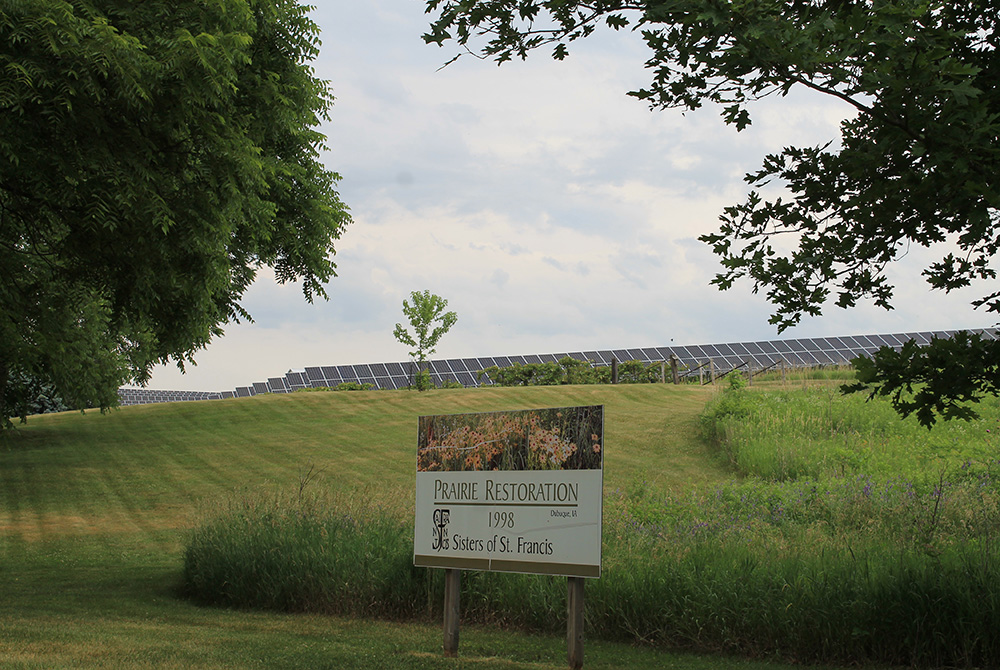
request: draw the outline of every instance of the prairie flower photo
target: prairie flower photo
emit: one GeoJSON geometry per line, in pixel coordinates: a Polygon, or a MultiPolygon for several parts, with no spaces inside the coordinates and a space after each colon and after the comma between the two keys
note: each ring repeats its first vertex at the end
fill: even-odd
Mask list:
{"type": "Polygon", "coordinates": [[[499,412],[427,416],[419,417],[417,471],[506,471],[597,469],[602,468],[603,418],[603,405],[499,412]]]}

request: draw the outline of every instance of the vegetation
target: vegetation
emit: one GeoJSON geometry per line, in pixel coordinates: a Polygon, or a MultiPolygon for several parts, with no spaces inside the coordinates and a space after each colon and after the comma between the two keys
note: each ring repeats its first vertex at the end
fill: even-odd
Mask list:
{"type": "MultiPolygon", "coordinates": [[[[609,384],[612,380],[612,369],[608,366],[596,366],[591,362],[566,356],[555,362],[522,364],[518,363],[505,367],[491,366],[479,372],[478,377],[481,382],[485,375],[493,384],[503,386],[546,386],[568,384],[609,384]]],[[[660,380],[660,363],[647,363],[636,360],[622,362],[618,367],[618,382],[627,384],[632,383],[653,383],[660,380]]]]}
{"type": "Polygon", "coordinates": [[[334,275],[333,245],[350,219],[334,188],[338,176],[321,165],[318,155],[324,138],[316,129],[333,103],[327,83],[317,79],[309,63],[318,52],[318,29],[303,6],[291,0],[254,0],[239,3],[162,0],[134,3],[110,1],[0,0],[0,195],[0,425],[26,413],[8,379],[26,377],[54,386],[68,406],[108,408],[118,403],[117,389],[128,382],[144,382],[155,363],[188,361],[232,320],[249,317],[240,301],[261,266],[273,267],[278,281],[301,281],[306,300],[325,295],[322,284],[334,275]]]}
{"type": "MultiPolygon", "coordinates": [[[[1000,407],[976,424],[951,424],[928,436],[916,420],[901,420],[887,403],[865,403],[857,396],[843,397],[833,388],[752,391],[734,376],[731,388],[709,404],[701,419],[706,435],[747,478],[707,487],[667,492],[638,479],[609,493],[605,518],[604,574],[587,588],[588,636],[753,655],[776,654],[802,661],[962,667],[993,666],[1000,660],[1000,646],[990,632],[1000,620],[1000,487],[993,435],[1000,426],[1000,407]]],[[[352,592],[355,564],[325,564],[285,586],[297,592],[326,594],[318,610],[363,613],[372,606],[393,617],[417,617],[426,609],[436,612],[441,599],[441,580],[410,567],[409,519],[395,521],[383,508],[345,540],[345,553],[381,557],[364,563],[366,585],[357,596],[352,592]],[[397,589],[380,600],[377,574],[397,589]]],[[[224,564],[226,572],[200,578],[203,584],[247,585],[236,601],[209,589],[212,601],[273,606],[271,575],[259,573],[268,556],[293,553],[292,566],[307,565],[325,539],[359,519],[327,506],[308,539],[297,539],[300,523],[274,524],[271,512],[249,514],[245,502],[238,516],[226,512],[192,542],[213,569],[224,564]],[[280,537],[262,544],[256,539],[273,533],[280,537]],[[221,527],[227,539],[214,538],[221,527]]],[[[564,594],[552,578],[473,572],[464,578],[463,616],[468,619],[557,634],[564,594]]],[[[200,560],[188,560],[187,570],[200,573],[200,560]]]]}
{"type": "MultiPolygon", "coordinates": [[[[745,278],[776,307],[771,319],[781,330],[819,312],[830,302],[847,309],[866,299],[891,309],[894,290],[885,269],[915,246],[941,255],[920,272],[932,288],[946,291],[977,284],[987,293],[971,304],[1000,313],[1000,294],[989,282],[995,279],[1000,211],[1000,92],[994,84],[1000,76],[1000,15],[994,2],[901,0],[877,2],[742,0],[611,0],[595,3],[576,0],[425,0],[432,21],[424,40],[441,46],[453,39],[463,50],[505,62],[548,47],[555,59],[566,59],[571,44],[603,28],[635,30],[646,45],[650,84],[630,94],[654,108],[694,110],[706,104],[718,105],[724,120],[740,131],[750,124],[753,101],[802,88],[843,104],[848,120],[840,124],[840,137],[815,147],[785,147],[764,158],[761,169],[746,176],[749,191],[744,201],[724,209],[718,231],[701,237],[720,259],[723,269],[712,282],[725,290],[745,278]]],[[[926,425],[938,414],[949,415],[955,403],[1000,392],[996,346],[970,338],[957,347],[938,342],[902,357],[879,356],[862,383],[876,390],[914,383],[927,385],[901,411],[917,410],[926,425]]]]}
{"type": "MultiPolygon", "coordinates": [[[[929,432],[912,419],[902,422],[886,404],[838,394],[831,382],[820,388],[758,383],[730,391],[674,384],[485,388],[417,394],[393,391],[295,394],[129,408],[108,415],[67,413],[40,417],[0,441],[0,555],[5,603],[0,661],[7,665],[125,664],[142,655],[152,665],[243,667],[255,663],[305,668],[332,662],[341,667],[451,667],[439,664],[442,576],[411,566],[416,417],[526,407],[605,405],[605,522],[602,578],[587,583],[587,665],[595,667],[775,667],[727,658],[664,655],[668,649],[686,649],[830,663],[993,667],[1000,659],[998,648],[1000,499],[994,438],[1000,425],[1000,408],[985,406],[979,422],[941,425],[929,432]],[[819,443],[789,457],[744,456],[768,439],[774,444],[819,443]],[[254,610],[203,609],[176,597],[175,587],[197,601],[254,610]],[[846,435],[860,456],[852,461],[843,454],[846,435]],[[366,617],[383,617],[398,623],[380,624],[366,617]],[[292,619],[271,612],[300,612],[292,619]]],[[[479,667],[562,667],[566,584],[558,578],[464,572],[462,657],[479,667]]]]}
{"type": "Polygon", "coordinates": [[[449,301],[426,290],[422,292],[415,291],[410,294],[411,305],[404,298],[403,311],[413,329],[412,334],[398,322],[392,335],[401,343],[414,348],[408,355],[416,361],[417,370],[413,384],[416,389],[422,391],[433,387],[429,372],[424,366],[429,355],[435,353],[437,344],[442,336],[447,333],[457,320],[456,312],[445,312],[449,301]]]}
{"type": "Polygon", "coordinates": [[[306,387],[297,389],[294,392],[317,392],[340,391],[363,391],[372,390],[376,387],[370,383],[346,382],[342,382],[333,387],[325,386],[306,387]]]}

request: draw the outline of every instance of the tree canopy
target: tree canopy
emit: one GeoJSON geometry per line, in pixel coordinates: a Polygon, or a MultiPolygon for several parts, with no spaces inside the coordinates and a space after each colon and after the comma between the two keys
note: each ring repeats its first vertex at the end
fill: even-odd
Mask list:
{"type": "Polygon", "coordinates": [[[0,0],[0,401],[3,425],[22,412],[12,402],[20,393],[11,380],[25,378],[53,384],[70,406],[106,408],[117,404],[117,388],[124,383],[146,381],[153,364],[173,361],[183,366],[231,321],[250,317],[239,302],[261,267],[272,267],[279,282],[300,281],[306,300],[325,295],[322,285],[335,274],[334,243],[350,219],[334,188],[339,177],[318,161],[324,137],[316,129],[333,102],[328,84],[316,77],[309,63],[318,53],[318,30],[305,7],[292,0],[0,0]]]}
{"type": "MultiPolygon", "coordinates": [[[[776,307],[770,321],[781,330],[798,323],[803,315],[818,315],[829,302],[846,309],[865,299],[890,310],[894,289],[884,270],[914,246],[932,247],[942,242],[947,249],[921,272],[931,288],[947,291],[976,284],[988,287],[972,306],[1000,313],[994,261],[1000,245],[1000,59],[998,55],[1000,4],[987,0],[427,0],[427,11],[434,16],[425,41],[442,45],[448,40],[502,62],[547,46],[556,60],[567,57],[569,45],[603,27],[636,30],[649,48],[650,85],[629,93],[654,108],[696,109],[707,103],[719,104],[724,120],[740,131],[752,123],[749,104],[767,95],[785,96],[793,87],[803,87],[843,101],[856,113],[840,125],[840,137],[820,146],[786,147],[764,158],[760,170],[745,176],[750,189],[745,200],[723,210],[719,229],[700,238],[712,246],[724,269],[712,281],[725,290],[744,277],[776,307]],[[779,196],[761,195],[769,184],[784,187],[779,196]]],[[[902,356],[883,350],[863,372],[860,387],[892,396],[900,412],[916,411],[927,426],[937,414],[961,416],[960,404],[1000,390],[997,359],[983,338],[962,338],[960,356],[987,364],[985,374],[964,375],[944,364],[960,355],[953,344],[934,342],[927,348],[908,348],[902,356]],[[912,400],[913,384],[923,384],[937,378],[912,400]]]]}

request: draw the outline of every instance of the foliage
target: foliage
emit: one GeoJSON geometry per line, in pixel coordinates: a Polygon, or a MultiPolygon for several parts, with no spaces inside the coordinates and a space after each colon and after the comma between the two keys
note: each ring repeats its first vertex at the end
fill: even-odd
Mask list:
{"type": "Polygon", "coordinates": [[[618,367],[618,383],[655,383],[659,381],[660,377],[661,363],[651,363],[647,364],[637,360],[623,361],[618,367]]]}
{"type": "Polygon", "coordinates": [[[397,617],[409,615],[424,602],[421,580],[415,578],[405,525],[378,508],[362,509],[343,500],[334,500],[301,488],[293,495],[247,490],[222,503],[209,520],[191,533],[184,552],[183,587],[187,596],[201,603],[293,611],[319,611],[344,615],[397,617]]]}
{"type": "Polygon", "coordinates": [[[1000,406],[995,401],[983,405],[983,417],[977,421],[941,424],[928,431],[913,417],[902,419],[885,400],[842,395],[833,388],[814,389],[725,392],[707,405],[701,420],[703,433],[741,474],[784,481],[802,477],[865,476],[877,473],[907,477],[912,481],[928,485],[937,482],[942,472],[969,473],[969,462],[986,462],[995,457],[1000,438],[1000,406]]]}
{"type": "Polygon", "coordinates": [[[318,50],[318,28],[294,0],[115,2],[111,0],[0,0],[0,187],[0,409],[4,423],[18,412],[6,390],[10,369],[54,385],[69,405],[106,408],[118,404],[117,389],[125,382],[144,383],[153,364],[174,361],[183,366],[231,321],[248,317],[240,299],[263,265],[273,268],[279,282],[300,280],[306,300],[325,295],[322,284],[334,275],[333,244],[350,219],[333,186],[338,178],[318,161],[323,138],[315,129],[333,103],[327,84],[316,78],[309,64],[318,50]]]}
{"type": "MultiPolygon", "coordinates": [[[[757,480],[728,484],[700,493],[661,495],[642,485],[607,495],[602,578],[587,585],[587,634],[592,638],[744,654],[792,657],[802,662],[942,667],[993,667],[1000,659],[1000,640],[992,633],[1000,619],[1000,548],[994,539],[1000,527],[1000,492],[994,479],[970,478],[934,489],[922,489],[900,479],[880,481],[862,478],[768,484],[757,480]]],[[[368,499],[361,494],[340,499],[245,493],[223,505],[191,533],[185,552],[184,589],[195,600],[216,605],[399,618],[440,617],[441,572],[414,568],[408,523],[380,508],[366,509],[344,501],[368,499]]],[[[557,634],[564,631],[565,585],[553,577],[468,571],[462,577],[462,617],[464,622],[481,622],[557,634]]]]}
{"type": "Polygon", "coordinates": [[[423,365],[429,355],[435,353],[438,341],[458,320],[455,312],[445,312],[449,301],[431,293],[428,289],[422,292],[414,291],[410,294],[411,305],[404,298],[402,310],[413,329],[412,334],[398,322],[393,333],[398,342],[414,348],[408,355],[416,360],[418,370],[415,376],[415,385],[418,390],[426,390],[432,386],[430,377],[423,365]]]}
{"type": "Polygon", "coordinates": [[[603,412],[600,407],[575,407],[571,408],[553,408],[515,412],[459,414],[440,416],[424,416],[420,418],[417,463],[417,471],[489,471],[594,469],[602,466],[603,412]]]}
{"type": "Polygon", "coordinates": [[[295,392],[317,392],[340,391],[364,391],[376,389],[374,384],[369,383],[347,382],[342,382],[333,387],[326,386],[318,387],[297,388],[295,392]]]}
{"type": "Polygon", "coordinates": [[[748,379],[738,370],[731,370],[726,376],[729,391],[737,392],[747,387],[748,385],[748,379]]]}
{"type": "Polygon", "coordinates": [[[59,412],[71,409],[64,403],[56,390],[52,385],[9,369],[4,393],[12,415],[21,417],[22,423],[26,421],[27,416],[53,412],[59,412]]]}
{"type": "MultiPolygon", "coordinates": [[[[894,290],[885,268],[915,246],[931,248],[946,242],[942,257],[922,270],[931,287],[948,291],[997,278],[993,261],[1000,247],[1000,91],[994,83],[1000,78],[1000,15],[994,2],[935,0],[889,0],[882,2],[743,0],[610,0],[598,3],[558,0],[426,0],[434,19],[424,41],[441,45],[448,40],[503,62],[549,45],[556,60],[567,57],[569,43],[590,35],[603,24],[617,31],[632,26],[649,48],[650,85],[630,94],[657,108],[697,109],[707,102],[719,105],[723,119],[740,131],[751,123],[750,102],[801,87],[842,101],[854,116],[841,124],[840,138],[815,147],[787,147],[766,157],[760,170],[745,177],[751,189],[744,202],[724,209],[719,230],[701,237],[719,257],[724,269],[712,282],[726,290],[745,277],[777,307],[770,321],[782,330],[799,322],[803,315],[818,315],[829,300],[846,309],[865,299],[891,309],[894,290]]],[[[935,371],[924,364],[928,358],[945,357],[991,360],[986,345],[965,339],[966,355],[941,347],[926,355],[876,358],[871,379],[876,390],[933,379],[916,401],[925,423],[934,411],[957,417],[954,401],[998,392],[996,375],[974,377],[948,389],[956,374],[946,366],[935,371]]],[[[972,304],[1000,313],[1000,292],[991,292],[972,304]]]]}
{"type": "Polygon", "coordinates": [[[978,416],[969,403],[979,403],[983,396],[1000,390],[1000,340],[987,340],[977,333],[970,334],[962,330],[952,338],[943,339],[935,338],[926,347],[919,347],[911,339],[898,351],[888,347],[881,348],[871,359],[861,358],[854,361],[858,382],[843,387],[846,392],[869,391],[869,397],[889,396],[893,406],[903,417],[915,414],[920,423],[929,428],[935,423],[937,417],[971,419],[978,416]]]}
{"type": "MultiPolygon", "coordinates": [[[[479,372],[478,377],[480,381],[485,375],[494,385],[505,386],[548,386],[566,384],[611,384],[611,366],[595,366],[591,361],[585,361],[566,356],[556,362],[522,364],[518,363],[505,367],[491,366],[479,372]]],[[[660,380],[660,363],[655,362],[647,364],[637,360],[622,362],[619,366],[619,383],[654,383],[660,380]]]]}

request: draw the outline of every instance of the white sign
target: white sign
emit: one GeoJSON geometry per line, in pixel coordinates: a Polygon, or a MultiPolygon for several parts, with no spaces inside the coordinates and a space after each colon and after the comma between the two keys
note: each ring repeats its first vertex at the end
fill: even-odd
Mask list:
{"type": "Polygon", "coordinates": [[[603,406],[421,417],[416,480],[416,504],[414,561],[417,566],[473,569],[590,577],[600,577],[603,488],[603,406]]]}

